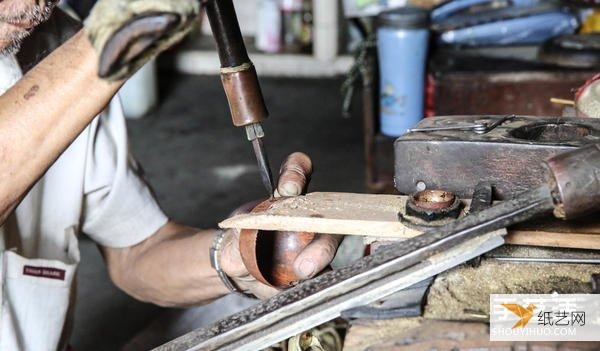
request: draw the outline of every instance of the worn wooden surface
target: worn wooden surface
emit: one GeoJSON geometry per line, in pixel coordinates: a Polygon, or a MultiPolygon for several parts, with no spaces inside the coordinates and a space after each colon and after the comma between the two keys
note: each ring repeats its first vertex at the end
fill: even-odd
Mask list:
{"type": "Polygon", "coordinates": [[[322,192],[308,194],[308,195],[274,201],[271,207],[263,212],[239,215],[226,220],[218,225],[223,228],[300,231],[316,232],[320,233],[373,236],[385,236],[403,238],[408,238],[418,235],[419,231],[408,228],[398,220],[398,212],[405,206],[406,196],[341,193],[328,193],[322,192]]]}
{"type": "MultiPolygon", "coordinates": [[[[276,230],[369,236],[381,238],[409,238],[419,235],[421,231],[405,226],[398,218],[398,212],[403,211],[407,197],[398,195],[384,195],[320,192],[298,197],[277,200],[266,210],[262,212],[235,216],[220,223],[221,228],[276,230]]],[[[571,224],[552,220],[550,214],[546,221],[538,222],[531,225],[522,225],[509,232],[508,241],[513,244],[581,248],[600,249],[600,220],[593,217],[571,224]]],[[[468,206],[468,201],[463,202],[468,206]]]]}
{"type": "MultiPolygon", "coordinates": [[[[489,298],[491,294],[592,294],[591,277],[595,274],[600,274],[600,265],[590,264],[582,264],[523,262],[508,262],[486,257],[476,267],[466,264],[438,275],[428,292],[424,316],[431,319],[466,321],[488,321],[490,310],[489,298]]],[[[551,259],[555,257],[552,250],[544,256],[541,260],[545,258],[551,259]]],[[[598,259],[597,255],[588,256],[581,255],[582,259],[598,259]]],[[[523,257],[536,256],[532,254],[523,257]]],[[[495,255],[494,251],[489,255],[495,255]]]]}
{"type": "Polygon", "coordinates": [[[489,337],[489,327],[487,323],[468,323],[428,320],[420,318],[406,318],[381,321],[358,320],[353,322],[345,339],[344,351],[421,351],[426,350],[449,351],[470,351],[475,350],[484,351],[517,350],[540,351],[587,351],[598,350],[600,343],[596,342],[490,342],[489,337]]]}
{"type": "Polygon", "coordinates": [[[510,244],[552,247],[571,248],[582,248],[587,249],[600,250],[600,235],[597,233],[568,233],[528,230],[509,230],[509,234],[506,238],[506,242],[510,244]]]}

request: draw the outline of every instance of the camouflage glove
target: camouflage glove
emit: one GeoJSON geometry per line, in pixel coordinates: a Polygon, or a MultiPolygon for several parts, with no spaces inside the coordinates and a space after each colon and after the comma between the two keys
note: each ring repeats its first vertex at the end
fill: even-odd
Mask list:
{"type": "Polygon", "coordinates": [[[147,62],[182,39],[193,27],[200,11],[200,0],[100,0],[94,7],[89,17],[85,22],[85,30],[90,41],[99,54],[100,59],[98,76],[112,80],[118,80],[126,78],[131,75],[147,62]]]}

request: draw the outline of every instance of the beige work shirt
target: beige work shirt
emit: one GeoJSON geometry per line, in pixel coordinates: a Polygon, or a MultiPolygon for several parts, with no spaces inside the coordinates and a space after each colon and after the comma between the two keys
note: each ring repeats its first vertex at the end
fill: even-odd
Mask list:
{"type": "MultiPolygon", "coordinates": [[[[148,238],[167,222],[167,218],[160,209],[151,192],[140,176],[136,165],[129,153],[125,122],[119,100],[115,97],[101,115],[97,116],[31,190],[2,228],[0,244],[0,350],[64,350],[69,335],[74,297],[74,279],[79,261],[78,237],[82,232],[87,234],[101,246],[121,248],[132,246],[148,238]]],[[[4,92],[23,75],[14,57],[0,57],[0,94],[4,92]]]]}

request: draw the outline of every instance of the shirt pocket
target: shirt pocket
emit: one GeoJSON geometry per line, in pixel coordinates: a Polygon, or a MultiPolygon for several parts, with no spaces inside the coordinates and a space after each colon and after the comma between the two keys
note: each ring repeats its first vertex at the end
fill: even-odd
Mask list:
{"type": "Polygon", "coordinates": [[[79,252],[74,231],[70,230],[68,237],[68,244],[64,260],[31,259],[23,257],[12,251],[4,251],[0,253],[2,281],[1,297],[2,302],[0,316],[0,350],[49,351],[64,349],[65,337],[68,333],[66,329],[71,303],[74,298],[74,282],[79,259],[79,252]]]}

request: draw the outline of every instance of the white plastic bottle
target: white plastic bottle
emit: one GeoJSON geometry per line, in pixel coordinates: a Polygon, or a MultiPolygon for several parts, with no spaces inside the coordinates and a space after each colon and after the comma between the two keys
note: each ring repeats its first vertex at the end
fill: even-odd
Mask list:
{"type": "Polygon", "coordinates": [[[259,0],[257,8],[257,16],[256,45],[257,49],[269,53],[277,53],[281,51],[282,42],[281,37],[282,30],[281,25],[281,18],[278,0],[259,0]]]}

